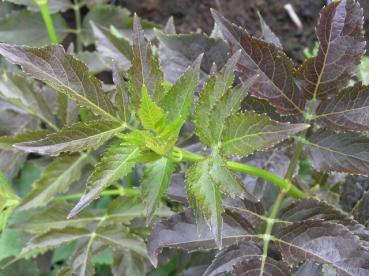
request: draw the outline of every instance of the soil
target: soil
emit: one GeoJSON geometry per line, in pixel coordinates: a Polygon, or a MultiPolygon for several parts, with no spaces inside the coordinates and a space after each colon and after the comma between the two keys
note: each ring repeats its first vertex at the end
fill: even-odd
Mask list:
{"type": "MultiPolygon", "coordinates": [[[[197,31],[200,29],[207,33],[211,32],[213,25],[213,21],[210,14],[210,8],[216,9],[232,21],[244,27],[250,32],[258,35],[259,29],[257,10],[262,14],[266,22],[271,28],[280,38],[287,54],[299,63],[304,60],[303,49],[306,47],[312,48],[315,38],[315,25],[318,19],[319,12],[327,0],[143,0],[139,1],[135,0],[121,0],[117,2],[131,11],[136,12],[142,17],[160,23],[164,24],[170,16],[174,17],[175,23],[179,32],[188,32],[197,31]],[[284,8],[285,3],[291,3],[303,24],[303,29],[299,30],[291,20],[284,8]]],[[[369,33],[369,1],[365,0],[361,0],[363,6],[365,11],[367,33],[369,33]]]]}

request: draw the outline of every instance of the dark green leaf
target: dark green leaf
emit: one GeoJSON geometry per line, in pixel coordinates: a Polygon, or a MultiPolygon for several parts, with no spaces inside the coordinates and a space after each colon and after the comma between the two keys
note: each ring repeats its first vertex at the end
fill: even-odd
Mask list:
{"type": "Polygon", "coordinates": [[[57,46],[50,46],[42,48],[31,48],[23,46],[18,46],[0,43],[0,54],[4,56],[13,63],[21,65],[24,72],[31,75],[37,79],[42,80],[57,91],[67,95],[76,101],[80,105],[90,108],[92,112],[103,116],[111,120],[117,120],[115,117],[115,110],[111,102],[103,91],[100,82],[94,77],[89,75],[87,66],[66,53],[61,45],[57,46]]]}
{"type": "Polygon", "coordinates": [[[91,22],[92,29],[96,40],[96,47],[99,54],[106,60],[108,64],[114,63],[118,65],[119,69],[126,70],[131,66],[131,60],[133,55],[131,46],[130,42],[122,38],[120,38],[111,33],[111,32],[98,27],[98,26],[91,22]]]}
{"type": "Polygon", "coordinates": [[[96,166],[94,171],[88,180],[86,191],[77,204],[71,211],[67,218],[73,217],[99,196],[100,193],[115,182],[128,174],[136,164],[135,158],[137,158],[140,153],[137,147],[114,144],[107,149],[100,162],[96,166]]]}
{"type": "Polygon", "coordinates": [[[162,158],[146,165],[144,172],[144,176],[143,180],[141,184],[143,197],[146,207],[147,218],[147,222],[151,222],[151,221],[156,209],[158,206],[161,198],[167,190],[171,179],[172,174],[175,168],[173,162],[163,156],[162,158]]]}
{"type": "Polygon", "coordinates": [[[203,216],[210,226],[214,238],[218,246],[222,247],[222,233],[223,221],[222,214],[224,210],[222,206],[222,196],[217,183],[214,180],[209,174],[209,170],[211,169],[211,165],[210,160],[206,159],[206,160],[198,162],[191,166],[186,173],[186,181],[187,185],[186,188],[190,204],[196,214],[198,221],[203,216]]]}
{"type": "Polygon", "coordinates": [[[360,59],[365,51],[365,41],[362,34],[363,28],[363,12],[358,3],[353,0],[344,0],[340,1],[334,1],[329,5],[322,9],[319,21],[316,27],[316,33],[320,44],[317,56],[309,59],[299,68],[296,74],[306,98],[327,98],[328,96],[338,94],[339,90],[345,87],[350,79],[355,73],[360,63],[360,59]]]}
{"type": "MultiPolygon", "coordinates": [[[[6,16],[0,19],[0,42],[24,45],[36,47],[44,46],[49,44],[49,39],[47,31],[44,25],[42,17],[40,13],[36,13],[25,10],[21,10],[19,11],[14,11],[10,13],[6,16]]],[[[57,34],[61,42],[67,36],[67,24],[61,15],[55,13],[52,17],[57,34]]],[[[29,1],[33,3],[33,0],[29,1]]]]}
{"type": "Polygon", "coordinates": [[[141,95],[141,90],[146,85],[148,93],[154,101],[159,102],[163,95],[164,90],[162,86],[163,76],[159,66],[158,58],[153,55],[150,42],[144,37],[144,33],[139,18],[135,15],[133,27],[134,32],[133,39],[133,52],[132,65],[129,71],[128,71],[130,83],[131,95],[135,106],[138,106],[141,95]]]}
{"type": "Polygon", "coordinates": [[[146,264],[145,259],[141,256],[133,252],[127,251],[123,251],[119,252],[114,253],[114,262],[112,268],[112,272],[114,276],[122,276],[141,275],[145,275],[146,269],[146,264]]]}
{"type": "Polygon", "coordinates": [[[104,121],[92,121],[87,124],[83,123],[77,123],[69,127],[64,128],[57,132],[48,135],[44,138],[36,141],[20,143],[15,145],[17,148],[27,152],[31,152],[48,155],[57,155],[63,152],[79,152],[92,149],[96,149],[110,139],[116,134],[124,130],[124,126],[114,122],[104,121]]]}
{"type": "MultiPolygon", "coordinates": [[[[48,6],[51,13],[61,12],[65,11],[70,8],[72,6],[69,0],[48,0],[48,6]]],[[[39,11],[39,7],[35,2],[34,0],[5,0],[5,1],[14,3],[15,4],[20,5],[24,5],[30,10],[34,12],[39,11]]]]}
{"type": "Polygon", "coordinates": [[[82,169],[85,164],[86,154],[81,155],[67,156],[56,159],[49,165],[44,170],[40,178],[34,183],[32,192],[22,199],[22,201],[18,208],[19,211],[37,207],[41,207],[44,206],[58,194],[66,192],[72,183],[80,179],[82,169]]]}

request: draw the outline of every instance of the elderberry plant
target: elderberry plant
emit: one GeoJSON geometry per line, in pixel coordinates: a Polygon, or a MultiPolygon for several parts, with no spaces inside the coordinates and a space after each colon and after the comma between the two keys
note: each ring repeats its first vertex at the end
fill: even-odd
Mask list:
{"type": "Polygon", "coordinates": [[[11,66],[2,72],[0,84],[1,120],[5,126],[0,141],[2,159],[11,156],[13,161],[0,177],[0,224],[3,231],[0,248],[11,248],[9,241],[12,235],[26,240],[20,253],[4,253],[3,267],[10,267],[26,259],[71,245],[70,257],[59,270],[58,275],[94,275],[96,260],[109,253],[112,261],[108,262],[114,275],[144,275],[149,269],[148,259],[154,267],[174,255],[173,248],[208,257],[198,269],[202,275],[220,275],[228,273],[240,275],[319,275],[324,272],[339,275],[369,275],[368,190],[369,150],[368,87],[359,82],[351,84],[365,51],[362,10],[355,0],[334,1],[322,9],[316,29],[320,49],[297,69],[283,51],[281,42],[261,18],[261,37],[253,36],[244,29],[231,23],[217,12],[212,11],[216,26],[211,36],[197,33],[177,35],[171,19],[163,30],[156,29],[150,34],[159,40],[156,47],[146,38],[138,16],[134,16],[132,41],[113,26],[105,27],[92,16],[87,40],[95,40],[97,52],[107,70],[112,70],[113,85],[102,84],[82,61],[59,45],[36,48],[0,42],[0,54],[23,70],[11,66]],[[18,191],[13,177],[28,152],[45,166],[29,192],[18,191]],[[109,199],[103,208],[96,208],[96,200],[102,196],[109,199]],[[83,194],[74,193],[86,184],[83,194]],[[76,199],[77,203],[72,206],[68,201],[76,199]]]}

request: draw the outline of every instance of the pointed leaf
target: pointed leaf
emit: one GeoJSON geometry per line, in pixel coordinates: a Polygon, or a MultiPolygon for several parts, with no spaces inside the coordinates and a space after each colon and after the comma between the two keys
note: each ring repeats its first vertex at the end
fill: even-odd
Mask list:
{"type": "Polygon", "coordinates": [[[304,108],[305,102],[293,78],[293,65],[286,55],[275,46],[258,39],[252,36],[245,30],[230,23],[229,21],[212,10],[212,14],[216,23],[223,35],[223,36],[230,46],[232,52],[242,49],[241,59],[238,63],[238,68],[241,73],[241,77],[245,80],[256,75],[260,75],[252,87],[250,92],[255,96],[269,101],[280,113],[285,115],[290,114],[302,113],[304,108]]]}
{"type": "Polygon", "coordinates": [[[108,63],[113,63],[117,64],[120,69],[128,70],[131,65],[132,53],[132,49],[130,44],[127,40],[118,37],[111,33],[111,32],[99,27],[92,22],[90,22],[96,40],[95,44],[98,52],[108,63]]]}
{"type": "Polygon", "coordinates": [[[147,254],[146,246],[143,240],[139,236],[132,234],[128,233],[128,229],[122,226],[118,225],[110,225],[108,226],[100,227],[96,232],[96,240],[101,242],[115,249],[119,250],[123,249],[131,251],[145,257],[147,254]]]}
{"type": "Polygon", "coordinates": [[[369,120],[367,115],[369,114],[369,87],[363,86],[359,83],[352,87],[346,88],[336,96],[328,100],[322,101],[317,110],[317,116],[318,120],[331,129],[341,131],[369,131],[369,120]]]}
{"type": "Polygon", "coordinates": [[[175,168],[173,162],[163,156],[162,158],[158,160],[151,163],[147,164],[144,170],[144,176],[143,180],[141,184],[142,188],[142,193],[143,197],[146,207],[147,218],[147,222],[151,222],[153,216],[155,211],[159,204],[161,198],[165,193],[171,181],[171,177],[173,172],[175,168]]]}
{"type": "Polygon", "coordinates": [[[283,49],[283,47],[280,40],[276,35],[270,28],[266,23],[259,11],[258,13],[261,29],[262,35],[262,39],[269,43],[270,43],[274,44],[277,48],[282,49],[283,49]]]}
{"type": "Polygon", "coordinates": [[[43,81],[57,91],[63,93],[72,98],[80,105],[90,108],[92,112],[103,116],[111,120],[116,121],[114,108],[111,102],[107,96],[102,90],[100,82],[94,77],[89,75],[87,66],[75,59],[70,55],[66,54],[62,46],[50,46],[42,48],[31,48],[23,46],[18,46],[0,43],[0,54],[7,58],[10,62],[21,65],[24,72],[31,75],[35,78],[43,81]]]}
{"type": "Polygon", "coordinates": [[[94,266],[92,262],[92,258],[95,252],[99,250],[102,246],[99,244],[95,243],[95,239],[96,235],[95,232],[88,236],[88,239],[84,239],[83,241],[79,243],[77,248],[71,257],[71,269],[74,273],[71,275],[86,276],[92,276],[95,274],[95,270],[94,266]]]}
{"type": "Polygon", "coordinates": [[[89,237],[91,234],[88,230],[70,227],[62,230],[53,230],[43,233],[32,238],[25,248],[23,248],[20,254],[17,258],[18,259],[26,257],[32,257],[43,253],[51,249],[57,248],[61,245],[83,238],[89,237]]]}
{"type": "Polygon", "coordinates": [[[200,66],[202,59],[203,55],[200,55],[194,62],[181,76],[173,85],[166,95],[164,97],[162,101],[162,106],[167,113],[168,121],[171,122],[182,119],[184,122],[188,117],[190,115],[193,101],[194,93],[199,81],[200,66]]]}
{"type": "Polygon", "coordinates": [[[286,139],[290,136],[302,131],[310,126],[306,124],[297,124],[281,123],[272,120],[267,116],[248,111],[244,113],[230,116],[226,121],[226,126],[223,132],[222,137],[221,151],[226,156],[238,155],[242,156],[246,156],[256,151],[265,150],[272,147],[278,143],[286,139]]]}
{"type": "Polygon", "coordinates": [[[204,217],[210,226],[212,233],[218,246],[222,247],[222,231],[223,223],[222,214],[224,210],[222,206],[222,196],[217,184],[208,173],[211,167],[210,161],[207,158],[206,160],[198,162],[191,166],[186,173],[186,188],[190,204],[196,213],[198,218],[204,216],[204,217]]]}
{"type": "MultiPolygon", "coordinates": [[[[71,8],[71,3],[67,0],[48,0],[48,4],[49,10],[51,13],[62,12],[66,11],[67,9],[71,8]]],[[[40,8],[39,7],[35,2],[34,0],[4,0],[18,5],[25,5],[29,10],[34,12],[38,12],[40,8]]]]}
{"type": "MultiPolygon", "coordinates": [[[[196,221],[192,214],[192,210],[188,210],[183,213],[177,214],[165,221],[158,223],[154,228],[149,239],[148,246],[148,251],[151,261],[154,266],[157,266],[158,262],[158,256],[163,248],[180,248],[190,252],[193,251],[215,249],[217,248],[217,244],[215,243],[214,238],[210,231],[204,231],[204,235],[200,236],[197,231],[196,221]]],[[[224,226],[222,230],[223,244],[225,246],[232,244],[244,238],[251,237],[255,237],[254,235],[246,230],[235,220],[229,216],[224,216],[224,226]]]]}
{"type": "Polygon", "coordinates": [[[48,155],[57,155],[63,152],[79,152],[92,149],[96,149],[125,128],[124,126],[114,122],[104,121],[92,121],[87,124],[83,123],[77,123],[69,127],[64,128],[57,132],[48,135],[44,138],[36,141],[20,143],[15,145],[17,148],[27,152],[31,152],[48,155]]]}
{"type": "Polygon", "coordinates": [[[363,12],[358,3],[353,0],[333,1],[330,5],[322,9],[319,21],[316,28],[316,33],[320,44],[317,56],[309,59],[299,68],[296,74],[306,98],[327,98],[328,96],[338,94],[339,90],[345,87],[358,68],[361,56],[365,53],[365,41],[362,34],[363,28],[363,12]]]}
{"type": "Polygon", "coordinates": [[[141,275],[145,275],[147,265],[144,258],[141,256],[133,252],[127,251],[121,251],[121,253],[117,252],[114,255],[114,262],[112,268],[112,272],[114,276],[120,276],[141,275]]]}
{"type": "Polygon", "coordinates": [[[279,228],[276,234],[277,238],[274,239],[274,244],[281,252],[284,260],[291,265],[296,264],[307,259],[320,263],[327,264],[335,268],[340,275],[366,275],[369,271],[369,253],[362,246],[358,238],[351,233],[347,228],[341,225],[322,221],[308,221],[306,222],[299,222],[293,223],[283,228],[279,228]]]}
{"type": "MultiPolygon", "coordinates": [[[[23,9],[18,11],[13,11],[0,19],[0,42],[23,45],[38,47],[49,44],[49,37],[40,13],[31,12],[23,9]]],[[[52,18],[58,37],[62,42],[67,34],[68,25],[60,14],[54,14],[52,18]]]]}
{"type": "Polygon", "coordinates": [[[139,18],[135,15],[133,22],[133,28],[134,32],[133,39],[133,51],[132,66],[128,72],[129,76],[132,99],[135,106],[138,106],[142,88],[146,85],[148,93],[156,103],[161,100],[164,90],[162,86],[163,76],[159,66],[158,58],[153,55],[150,42],[146,40],[139,18]]]}
{"type": "Polygon", "coordinates": [[[154,102],[148,93],[146,86],[145,85],[142,89],[142,95],[140,101],[141,102],[140,107],[138,114],[140,118],[142,124],[144,128],[150,130],[154,130],[154,131],[159,129],[165,118],[165,114],[163,110],[154,102]]]}
{"type": "Polygon", "coordinates": [[[368,175],[369,165],[369,138],[356,133],[342,133],[338,134],[331,131],[322,130],[314,134],[307,140],[302,140],[306,145],[309,154],[314,168],[319,171],[323,171],[332,172],[332,171],[349,173],[354,174],[361,174],[368,175]]]}
{"type": "Polygon", "coordinates": [[[37,207],[41,207],[44,206],[58,194],[66,192],[72,183],[79,180],[81,176],[81,172],[84,165],[85,164],[86,154],[81,155],[67,156],[56,159],[49,165],[44,170],[41,176],[33,185],[33,189],[22,201],[18,209],[19,211],[37,207]]]}
{"type": "Polygon", "coordinates": [[[155,34],[160,42],[159,51],[159,56],[164,73],[165,79],[172,83],[176,82],[186,69],[187,67],[191,65],[200,54],[204,53],[204,57],[201,64],[201,78],[209,74],[213,63],[215,63],[218,68],[222,68],[227,59],[227,54],[228,50],[226,45],[223,40],[209,37],[205,34],[194,33],[188,34],[165,33],[156,29],[155,30],[155,34]]]}
{"type": "MultiPolygon", "coordinates": [[[[240,53],[237,52],[229,58],[227,62],[223,68],[219,73],[211,75],[203,87],[198,101],[195,108],[195,116],[194,114],[196,128],[196,132],[199,137],[204,144],[211,145],[213,141],[212,134],[210,130],[212,125],[214,125],[214,119],[211,115],[212,110],[216,107],[217,104],[232,86],[234,81],[234,73],[237,61],[240,57],[240,53]]],[[[219,141],[215,139],[215,143],[219,141]]]]}
{"type": "Polygon", "coordinates": [[[135,158],[137,158],[139,154],[139,150],[137,147],[123,146],[119,144],[114,144],[106,150],[100,162],[96,166],[94,171],[88,180],[86,190],[76,206],[73,208],[68,216],[69,219],[77,214],[94,200],[98,198],[100,193],[115,182],[129,173],[135,165],[135,158]]]}
{"type": "Polygon", "coordinates": [[[48,133],[49,135],[49,131],[41,130],[37,130],[39,131],[34,131],[24,132],[19,134],[15,136],[4,136],[0,137],[0,148],[9,149],[15,144],[19,143],[32,141],[37,140],[44,138],[48,133]]]}

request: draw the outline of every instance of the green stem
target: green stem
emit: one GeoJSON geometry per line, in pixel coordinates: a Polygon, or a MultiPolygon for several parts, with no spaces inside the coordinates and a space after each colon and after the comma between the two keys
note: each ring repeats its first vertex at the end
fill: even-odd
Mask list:
{"type": "MultiPolygon", "coordinates": [[[[282,202],[285,195],[287,191],[283,189],[279,192],[279,193],[271,209],[270,215],[267,221],[266,228],[265,232],[263,236],[263,251],[261,268],[264,269],[266,259],[268,255],[268,251],[269,245],[271,238],[272,230],[279,211],[282,202]]],[[[264,273],[260,273],[261,276],[264,273]]]]}
{"type": "Polygon", "coordinates": [[[54,25],[53,20],[49,11],[48,2],[48,0],[34,0],[34,2],[38,5],[43,18],[44,23],[46,27],[49,37],[51,43],[53,44],[57,44],[60,42],[59,41],[54,25]]]}
{"type": "MultiPolygon", "coordinates": [[[[141,194],[140,191],[134,188],[118,188],[120,189],[115,189],[103,191],[104,192],[100,193],[100,196],[114,196],[118,195],[123,196],[137,196],[141,194]]],[[[69,194],[57,197],[52,200],[55,202],[59,201],[72,200],[79,200],[83,195],[83,193],[78,193],[74,194],[69,194]]]]}
{"type": "Polygon", "coordinates": [[[82,43],[81,34],[82,30],[80,9],[80,5],[78,2],[78,0],[74,0],[74,4],[73,6],[75,18],[76,24],[75,35],[76,33],[76,50],[77,52],[81,52],[82,50],[82,43]]]}
{"type": "MultiPolygon", "coordinates": [[[[290,195],[296,198],[304,198],[308,196],[305,193],[292,184],[289,179],[284,179],[277,175],[269,171],[256,167],[247,164],[237,163],[239,162],[228,161],[227,164],[228,168],[231,170],[256,176],[266,180],[278,186],[283,189],[288,191],[290,195]]],[[[177,147],[172,151],[172,156],[174,156],[173,160],[179,162],[183,160],[192,161],[199,161],[204,160],[205,156],[187,151],[177,147]]]]}

